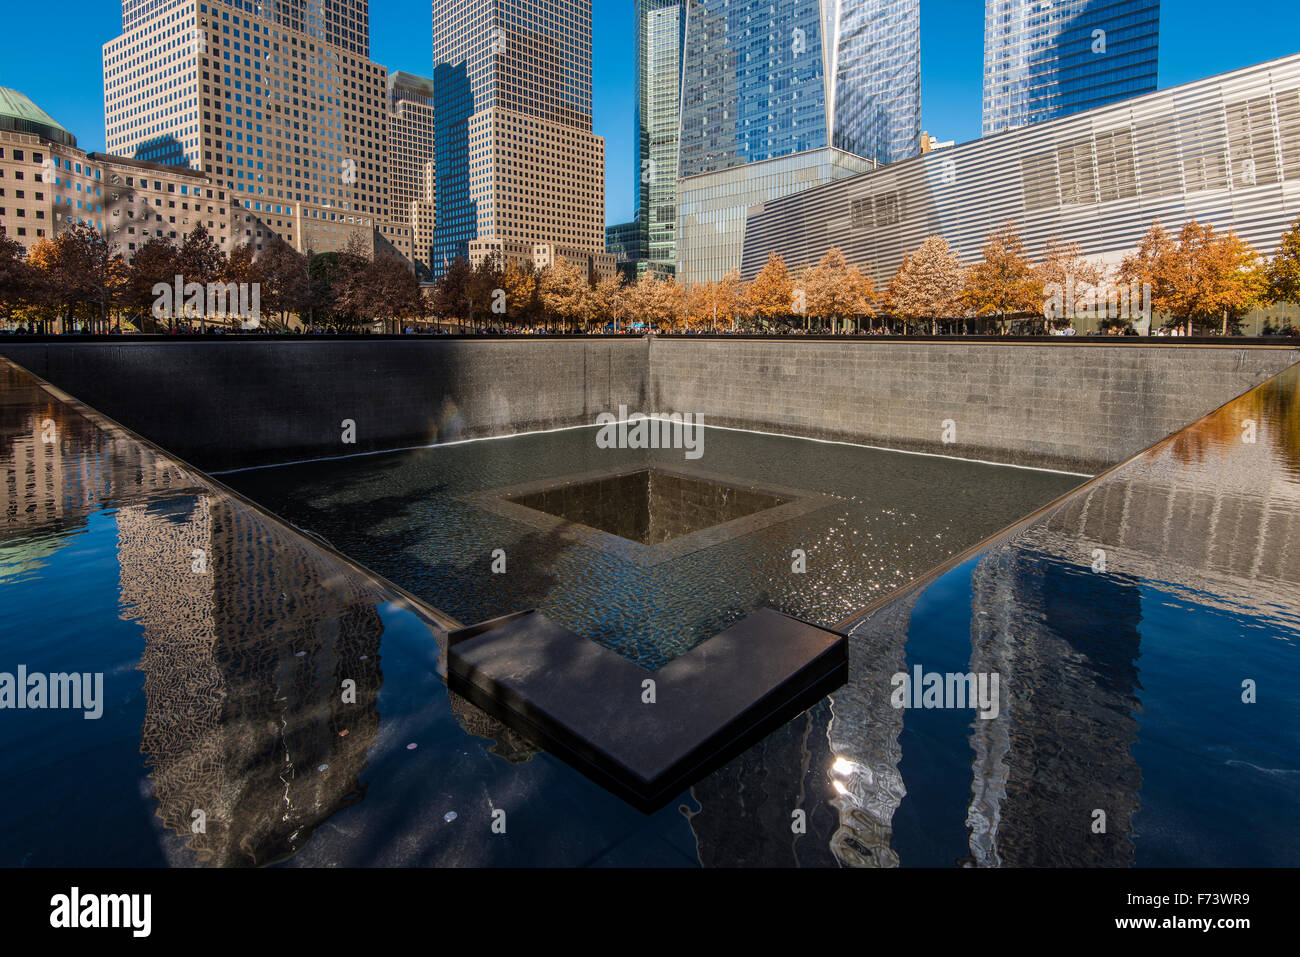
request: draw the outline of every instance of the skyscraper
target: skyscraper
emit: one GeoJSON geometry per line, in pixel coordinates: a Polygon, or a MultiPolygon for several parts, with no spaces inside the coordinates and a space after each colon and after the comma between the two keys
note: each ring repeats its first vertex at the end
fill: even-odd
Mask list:
{"type": "Polygon", "coordinates": [[[829,146],[883,163],[917,155],[920,139],[920,75],[919,0],[791,0],[778,4],[753,0],[688,0],[682,86],[680,176],[689,176],[829,146]]]}
{"type": "MultiPolygon", "coordinates": [[[[259,0],[259,2],[237,2],[234,7],[268,18],[287,28],[362,56],[369,55],[368,0],[259,0]]],[[[177,5],[177,0],[122,0],[123,31],[128,32],[148,21],[161,12],[177,5]]]]}
{"type": "Polygon", "coordinates": [[[426,279],[430,273],[431,239],[429,234],[433,220],[433,170],[434,83],[432,79],[397,71],[388,76],[388,166],[390,177],[390,213],[393,224],[392,244],[413,263],[418,276],[426,279]]]}
{"type": "Polygon", "coordinates": [[[676,193],[681,64],[685,23],[684,3],[677,0],[636,0],[634,29],[636,56],[634,119],[638,156],[634,182],[634,198],[639,236],[639,253],[655,271],[671,273],[675,267],[676,225],[676,193]]]}
{"type": "Polygon", "coordinates": [[[1160,0],[1054,0],[986,0],[983,106],[983,135],[987,135],[1100,106],[1156,90],[1160,0]]]}
{"type": "Polygon", "coordinates": [[[604,253],[604,140],[592,133],[591,0],[433,0],[434,116],[434,167],[437,214],[434,230],[434,273],[439,274],[458,256],[477,262],[489,254],[541,264],[561,255],[586,267],[612,271],[612,258],[604,253]]]}
{"type": "Polygon", "coordinates": [[[274,233],[302,251],[340,249],[354,233],[369,244],[376,231],[391,235],[387,178],[386,69],[369,60],[368,0],[123,0],[123,34],[103,46],[107,146],[111,153],[204,171],[248,212],[248,221],[235,239],[258,247],[274,233]]]}
{"type": "Polygon", "coordinates": [[[688,281],[718,279],[740,264],[747,207],[915,155],[921,150],[919,0],[687,0],[678,171],[678,275],[688,281]]]}

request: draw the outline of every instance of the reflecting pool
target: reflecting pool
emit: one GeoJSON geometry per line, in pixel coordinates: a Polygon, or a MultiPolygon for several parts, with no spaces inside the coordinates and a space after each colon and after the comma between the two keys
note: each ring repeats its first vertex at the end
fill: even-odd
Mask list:
{"type": "Polygon", "coordinates": [[[274,866],[777,866],[1256,865],[1300,863],[1300,700],[1300,369],[1292,369],[970,553],[962,550],[1080,482],[1080,478],[709,429],[706,459],[684,464],[680,453],[597,450],[589,429],[225,476],[347,554],[337,553],[0,360],[0,774],[0,865],[274,866]],[[627,654],[653,663],[675,655],[761,601],[824,623],[851,617],[850,682],[652,815],[643,815],[446,690],[444,656],[446,612],[465,622],[532,605],[627,654]],[[655,470],[715,484],[653,495],[649,481],[622,482],[648,510],[667,507],[681,524],[663,540],[639,541],[574,519],[509,500],[561,485],[655,470]],[[20,709],[4,687],[22,674],[102,677],[98,707],[53,707],[26,687],[20,709]],[[935,698],[900,696],[899,676],[997,676],[997,714],[986,718],[941,682],[935,698]],[[767,495],[731,512],[716,485],[767,495]],[[493,811],[507,812],[507,834],[492,833],[493,811]],[[806,812],[806,833],[791,833],[793,809],[806,812]],[[505,551],[507,574],[491,572],[495,548],[505,551]],[[793,551],[804,551],[806,571],[792,572],[793,551]]]}
{"type": "Polygon", "coordinates": [[[222,480],[466,624],[529,608],[648,667],[659,667],[765,604],[825,627],[836,623],[1084,481],[1078,476],[708,427],[701,459],[685,461],[682,451],[599,448],[595,427],[225,474],[222,480]]]}

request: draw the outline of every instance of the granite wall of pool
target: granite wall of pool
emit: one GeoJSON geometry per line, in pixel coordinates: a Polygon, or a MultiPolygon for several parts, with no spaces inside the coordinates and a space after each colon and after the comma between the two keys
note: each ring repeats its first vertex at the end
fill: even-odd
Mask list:
{"type": "Polygon", "coordinates": [[[648,365],[646,340],[638,338],[440,340],[332,337],[283,340],[168,341],[164,340],[31,343],[0,342],[1,354],[178,456],[210,471],[429,444],[436,442],[591,424],[602,410],[644,407],[648,365]]]}
{"type": "Polygon", "coordinates": [[[717,425],[939,453],[1006,463],[1093,473],[1123,461],[1300,360],[1300,349],[1292,346],[1194,345],[1167,340],[1157,344],[1120,340],[993,343],[961,341],[697,340],[656,338],[650,348],[649,391],[653,407],[705,412],[707,422],[717,425]],[[951,422],[952,443],[944,442],[945,422],[951,422]]]}
{"type": "Polygon", "coordinates": [[[0,342],[0,353],[191,463],[215,470],[589,424],[604,410],[701,412],[709,424],[1090,473],[1120,462],[1300,360],[1300,348],[1287,345],[1068,340],[1050,342],[912,341],[711,338],[413,339],[380,338],[275,340],[259,338],[212,341],[110,341],[0,342]]]}

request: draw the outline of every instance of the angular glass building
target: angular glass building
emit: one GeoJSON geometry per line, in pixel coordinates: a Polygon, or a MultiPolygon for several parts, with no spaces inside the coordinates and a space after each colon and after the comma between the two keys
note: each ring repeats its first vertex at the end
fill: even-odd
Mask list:
{"type": "Polygon", "coordinates": [[[684,282],[716,280],[740,265],[747,207],[877,166],[915,156],[921,151],[919,0],[686,0],[678,170],[677,273],[684,282]]]}
{"type": "Polygon", "coordinates": [[[746,232],[750,210],[763,204],[832,183],[874,169],[874,162],[830,147],[824,147],[691,177],[679,183],[679,212],[681,224],[678,258],[678,278],[685,283],[720,281],[730,272],[741,267],[743,253],[747,247],[746,232]]]}
{"type": "Polygon", "coordinates": [[[636,56],[634,119],[638,161],[634,173],[634,199],[639,232],[635,258],[647,261],[638,271],[648,267],[657,272],[670,274],[675,270],[676,242],[676,194],[682,54],[685,24],[684,4],[678,0],[636,0],[634,29],[636,56]]]}
{"type": "Polygon", "coordinates": [[[983,135],[990,134],[1094,108],[1156,90],[1160,1],[1154,0],[986,0],[983,106],[983,135]]]}
{"type": "Polygon", "coordinates": [[[920,75],[919,0],[790,0],[777,4],[752,0],[687,0],[685,47],[682,72],[680,176],[685,177],[830,146],[885,164],[918,154],[920,136],[920,75]]]}

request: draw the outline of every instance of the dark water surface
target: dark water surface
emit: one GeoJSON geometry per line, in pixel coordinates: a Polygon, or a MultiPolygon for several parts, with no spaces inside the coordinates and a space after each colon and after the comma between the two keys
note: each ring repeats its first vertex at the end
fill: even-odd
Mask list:
{"type": "MultiPolygon", "coordinates": [[[[721,429],[707,429],[703,457],[687,461],[682,451],[600,449],[594,427],[223,475],[231,486],[467,624],[530,607],[648,667],[658,667],[763,605],[829,626],[1079,484],[1081,477],[721,429]],[[648,465],[691,471],[722,482],[819,496],[804,514],[754,530],[742,526],[728,539],[647,566],[589,539],[575,539],[565,525],[544,529],[465,500],[467,496],[607,469],[643,470],[648,465]],[[505,573],[493,573],[493,551],[505,552],[505,573]],[[795,572],[795,549],[803,551],[805,572],[795,572]]],[[[635,538],[636,488],[627,481],[622,495],[604,492],[571,514],[599,527],[602,498],[626,518],[625,538],[635,538]]],[[[681,495],[658,510],[687,514],[681,495]]],[[[549,511],[536,494],[523,497],[549,511]]]]}
{"type": "MultiPolygon", "coordinates": [[[[364,569],[328,552],[202,475],[185,469],[0,360],[0,673],[102,674],[101,710],[0,708],[0,866],[698,865],[713,866],[1297,865],[1300,856],[1300,380],[1300,369],[1284,374],[1065,501],[1022,531],[886,603],[851,629],[849,683],[651,816],[643,815],[446,691],[443,623],[364,569]],[[969,708],[895,708],[895,675],[921,671],[999,676],[998,716],[985,720],[969,708]],[[792,810],[806,812],[807,832],[791,832],[792,810]],[[492,832],[494,811],[506,811],[507,833],[492,832]]],[[[636,659],[658,665],[764,601],[814,621],[835,621],[1080,481],[1071,477],[708,429],[704,459],[597,449],[587,430],[228,475],[228,481],[465,622],[532,605],[636,659]],[[752,486],[780,501],[735,501],[722,493],[668,481],[653,504],[691,514],[654,543],[618,542],[504,500],[575,477],[651,467],[752,486]],[[807,573],[791,573],[792,550],[806,551],[807,573]],[[507,573],[492,575],[492,550],[505,551],[507,573]]]]}

